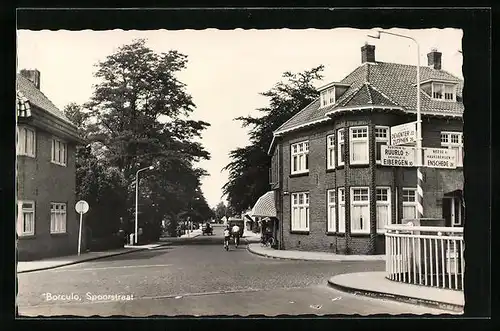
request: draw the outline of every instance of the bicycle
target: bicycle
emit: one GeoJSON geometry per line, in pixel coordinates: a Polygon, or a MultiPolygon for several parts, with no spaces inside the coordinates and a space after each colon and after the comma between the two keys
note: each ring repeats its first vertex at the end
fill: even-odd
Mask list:
{"type": "Polygon", "coordinates": [[[275,243],[275,239],[271,236],[263,236],[261,242],[261,246],[264,247],[273,247],[275,243]]]}
{"type": "Polygon", "coordinates": [[[225,239],[224,242],[224,247],[226,250],[227,252],[229,249],[229,239],[225,239]]]}

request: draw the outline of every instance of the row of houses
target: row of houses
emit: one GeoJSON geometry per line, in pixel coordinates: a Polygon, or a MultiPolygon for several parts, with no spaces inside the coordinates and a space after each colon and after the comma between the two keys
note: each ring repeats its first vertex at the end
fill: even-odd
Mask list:
{"type": "Polygon", "coordinates": [[[16,180],[17,210],[16,229],[19,239],[18,244],[19,260],[29,260],[77,253],[79,224],[75,208],[75,189],[76,177],[75,158],[76,146],[86,142],[79,137],[76,126],[40,91],[40,72],[36,70],[21,70],[16,79],[17,137],[16,180]]]}
{"type": "MultiPolygon", "coordinates": [[[[341,254],[383,254],[385,249],[384,227],[389,224],[399,224],[417,217],[417,177],[415,167],[387,166],[381,163],[381,146],[389,144],[390,127],[416,120],[417,98],[416,66],[376,61],[374,45],[365,44],[361,49],[361,64],[339,82],[332,82],[318,89],[319,97],[276,130],[269,151],[272,160],[270,172],[271,190],[258,200],[252,212],[255,216],[270,217],[273,221],[274,233],[279,249],[334,252],[341,254]]],[[[441,226],[462,226],[464,222],[463,177],[463,104],[462,97],[463,81],[442,68],[442,53],[432,49],[427,55],[428,65],[420,68],[420,94],[422,121],[422,146],[452,149],[457,161],[455,169],[422,168],[424,217],[435,219],[441,226]]]]}

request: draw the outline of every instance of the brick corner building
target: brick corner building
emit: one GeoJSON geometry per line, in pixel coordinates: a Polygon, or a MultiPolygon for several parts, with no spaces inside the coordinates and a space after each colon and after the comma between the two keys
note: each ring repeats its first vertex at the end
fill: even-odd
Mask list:
{"type": "MultiPolygon", "coordinates": [[[[417,176],[415,167],[388,166],[381,164],[381,145],[389,145],[390,127],[416,120],[416,66],[375,61],[375,45],[364,45],[361,49],[361,65],[339,82],[332,82],[319,89],[320,96],[276,130],[269,151],[272,161],[270,181],[273,194],[266,194],[275,206],[276,238],[281,249],[331,252],[341,254],[383,254],[385,249],[384,228],[386,224],[398,224],[417,217],[416,196],[417,176]]],[[[424,176],[423,191],[424,218],[443,218],[446,226],[464,226],[463,181],[463,107],[462,97],[463,81],[442,69],[441,53],[433,49],[428,55],[428,65],[420,68],[420,92],[422,123],[422,146],[426,148],[449,148],[457,155],[457,164],[455,169],[421,168],[424,176]]],[[[258,204],[270,204],[262,197],[258,204]]]]}
{"type": "Polygon", "coordinates": [[[40,71],[36,70],[23,70],[16,76],[17,146],[17,168],[16,181],[17,209],[16,230],[19,237],[18,247],[20,260],[29,260],[73,254],[77,252],[79,224],[75,209],[75,190],[76,178],[75,157],[76,145],[85,143],[78,135],[77,128],[71,122],[40,90],[40,71]]]}

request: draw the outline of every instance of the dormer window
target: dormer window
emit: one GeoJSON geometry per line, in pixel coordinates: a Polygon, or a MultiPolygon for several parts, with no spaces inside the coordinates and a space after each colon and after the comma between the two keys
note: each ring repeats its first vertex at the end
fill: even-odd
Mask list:
{"type": "Polygon", "coordinates": [[[436,100],[455,101],[456,101],[456,85],[454,84],[445,83],[437,82],[432,82],[432,98],[436,100]]]}
{"type": "Polygon", "coordinates": [[[324,107],[335,103],[335,87],[332,87],[325,90],[321,91],[321,97],[320,95],[321,101],[321,107],[324,107]]]}

